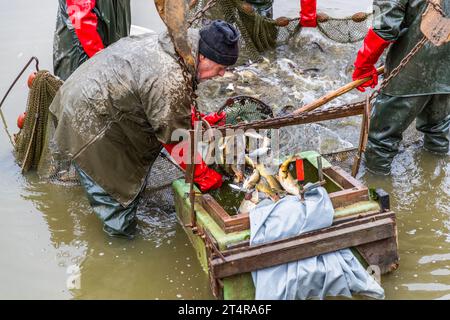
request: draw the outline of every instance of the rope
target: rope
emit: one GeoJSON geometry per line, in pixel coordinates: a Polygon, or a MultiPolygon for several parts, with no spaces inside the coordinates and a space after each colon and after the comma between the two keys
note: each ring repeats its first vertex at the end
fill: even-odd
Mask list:
{"type": "Polygon", "coordinates": [[[2,109],[0,107],[0,117],[1,115],[3,125],[6,133],[13,148],[14,148],[15,145],[11,135],[8,129],[8,128],[5,117],[4,116],[2,109]]]}

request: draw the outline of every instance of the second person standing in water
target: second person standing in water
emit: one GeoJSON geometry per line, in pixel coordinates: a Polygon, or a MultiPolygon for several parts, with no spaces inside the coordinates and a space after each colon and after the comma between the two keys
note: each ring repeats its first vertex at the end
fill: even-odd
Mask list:
{"type": "Polygon", "coordinates": [[[130,0],[59,0],[56,28],[54,38],[53,58],[54,70],[55,75],[65,80],[83,63],[98,52],[120,39],[124,37],[129,36],[131,27],[131,11],[130,0]]]}

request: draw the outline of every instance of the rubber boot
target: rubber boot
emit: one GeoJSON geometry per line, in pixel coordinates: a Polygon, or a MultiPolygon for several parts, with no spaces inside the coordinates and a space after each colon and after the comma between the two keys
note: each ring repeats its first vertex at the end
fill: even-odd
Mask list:
{"type": "Polygon", "coordinates": [[[373,106],[368,141],[365,154],[365,160],[368,170],[376,174],[386,175],[390,173],[392,160],[398,152],[403,133],[413,121],[430,98],[428,96],[412,97],[395,97],[379,94],[373,106]]]}
{"type": "Polygon", "coordinates": [[[86,192],[90,204],[97,216],[101,219],[104,224],[103,230],[110,236],[118,237],[122,237],[130,239],[134,238],[134,235],[137,223],[136,216],[137,208],[139,200],[139,196],[127,207],[122,206],[119,202],[114,199],[110,195],[82,170],[76,165],[76,169],[79,175],[80,180],[86,192]]]}
{"type": "Polygon", "coordinates": [[[444,154],[448,153],[449,149],[450,108],[450,107],[450,95],[434,95],[429,103],[417,117],[416,125],[416,129],[424,133],[424,148],[429,151],[440,154],[444,154]]]}

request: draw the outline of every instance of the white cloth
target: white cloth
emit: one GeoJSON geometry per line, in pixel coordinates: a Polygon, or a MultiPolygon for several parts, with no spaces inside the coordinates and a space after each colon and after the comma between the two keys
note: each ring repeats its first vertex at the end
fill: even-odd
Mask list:
{"type": "MultiPolygon", "coordinates": [[[[349,249],[346,249],[252,272],[252,275],[256,290],[255,299],[276,300],[287,300],[316,298],[323,299],[327,296],[343,296],[350,297],[355,293],[379,299],[384,299],[384,290],[365,270],[349,249]]],[[[250,212],[250,224],[251,232],[250,245],[262,244],[268,242],[299,235],[303,233],[331,226],[333,221],[334,209],[325,188],[320,187],[306,193],[303,204],[298,197],[288,196],[275,203],[270,200],[265,200],[250,212]]]]}

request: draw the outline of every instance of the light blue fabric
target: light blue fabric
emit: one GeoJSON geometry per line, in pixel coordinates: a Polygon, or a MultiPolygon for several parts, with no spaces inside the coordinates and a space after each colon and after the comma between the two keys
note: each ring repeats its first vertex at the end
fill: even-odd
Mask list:
{"type": "MultiPolygon", "coordinates": [[[[350,297],[356,293],[379,299],[384,298],[384,291],[381,287],[365,270],[349,249],[339,250],[339,251],[251,272],[256,290],[255,299],[276,300],[288,300],[317,298],[322,299],[328,296],[343,296],[350,297]]],[[[262,202],[250,212],[250,225],[251,233],[250,244],[255,245],[299,235],[303,233],[331,226],[333,221],[334,209],[325,188],[319,187],[306,193],[304,204],[296,196],[288,196],[275,203],[267,199],[262,202]]]]}

